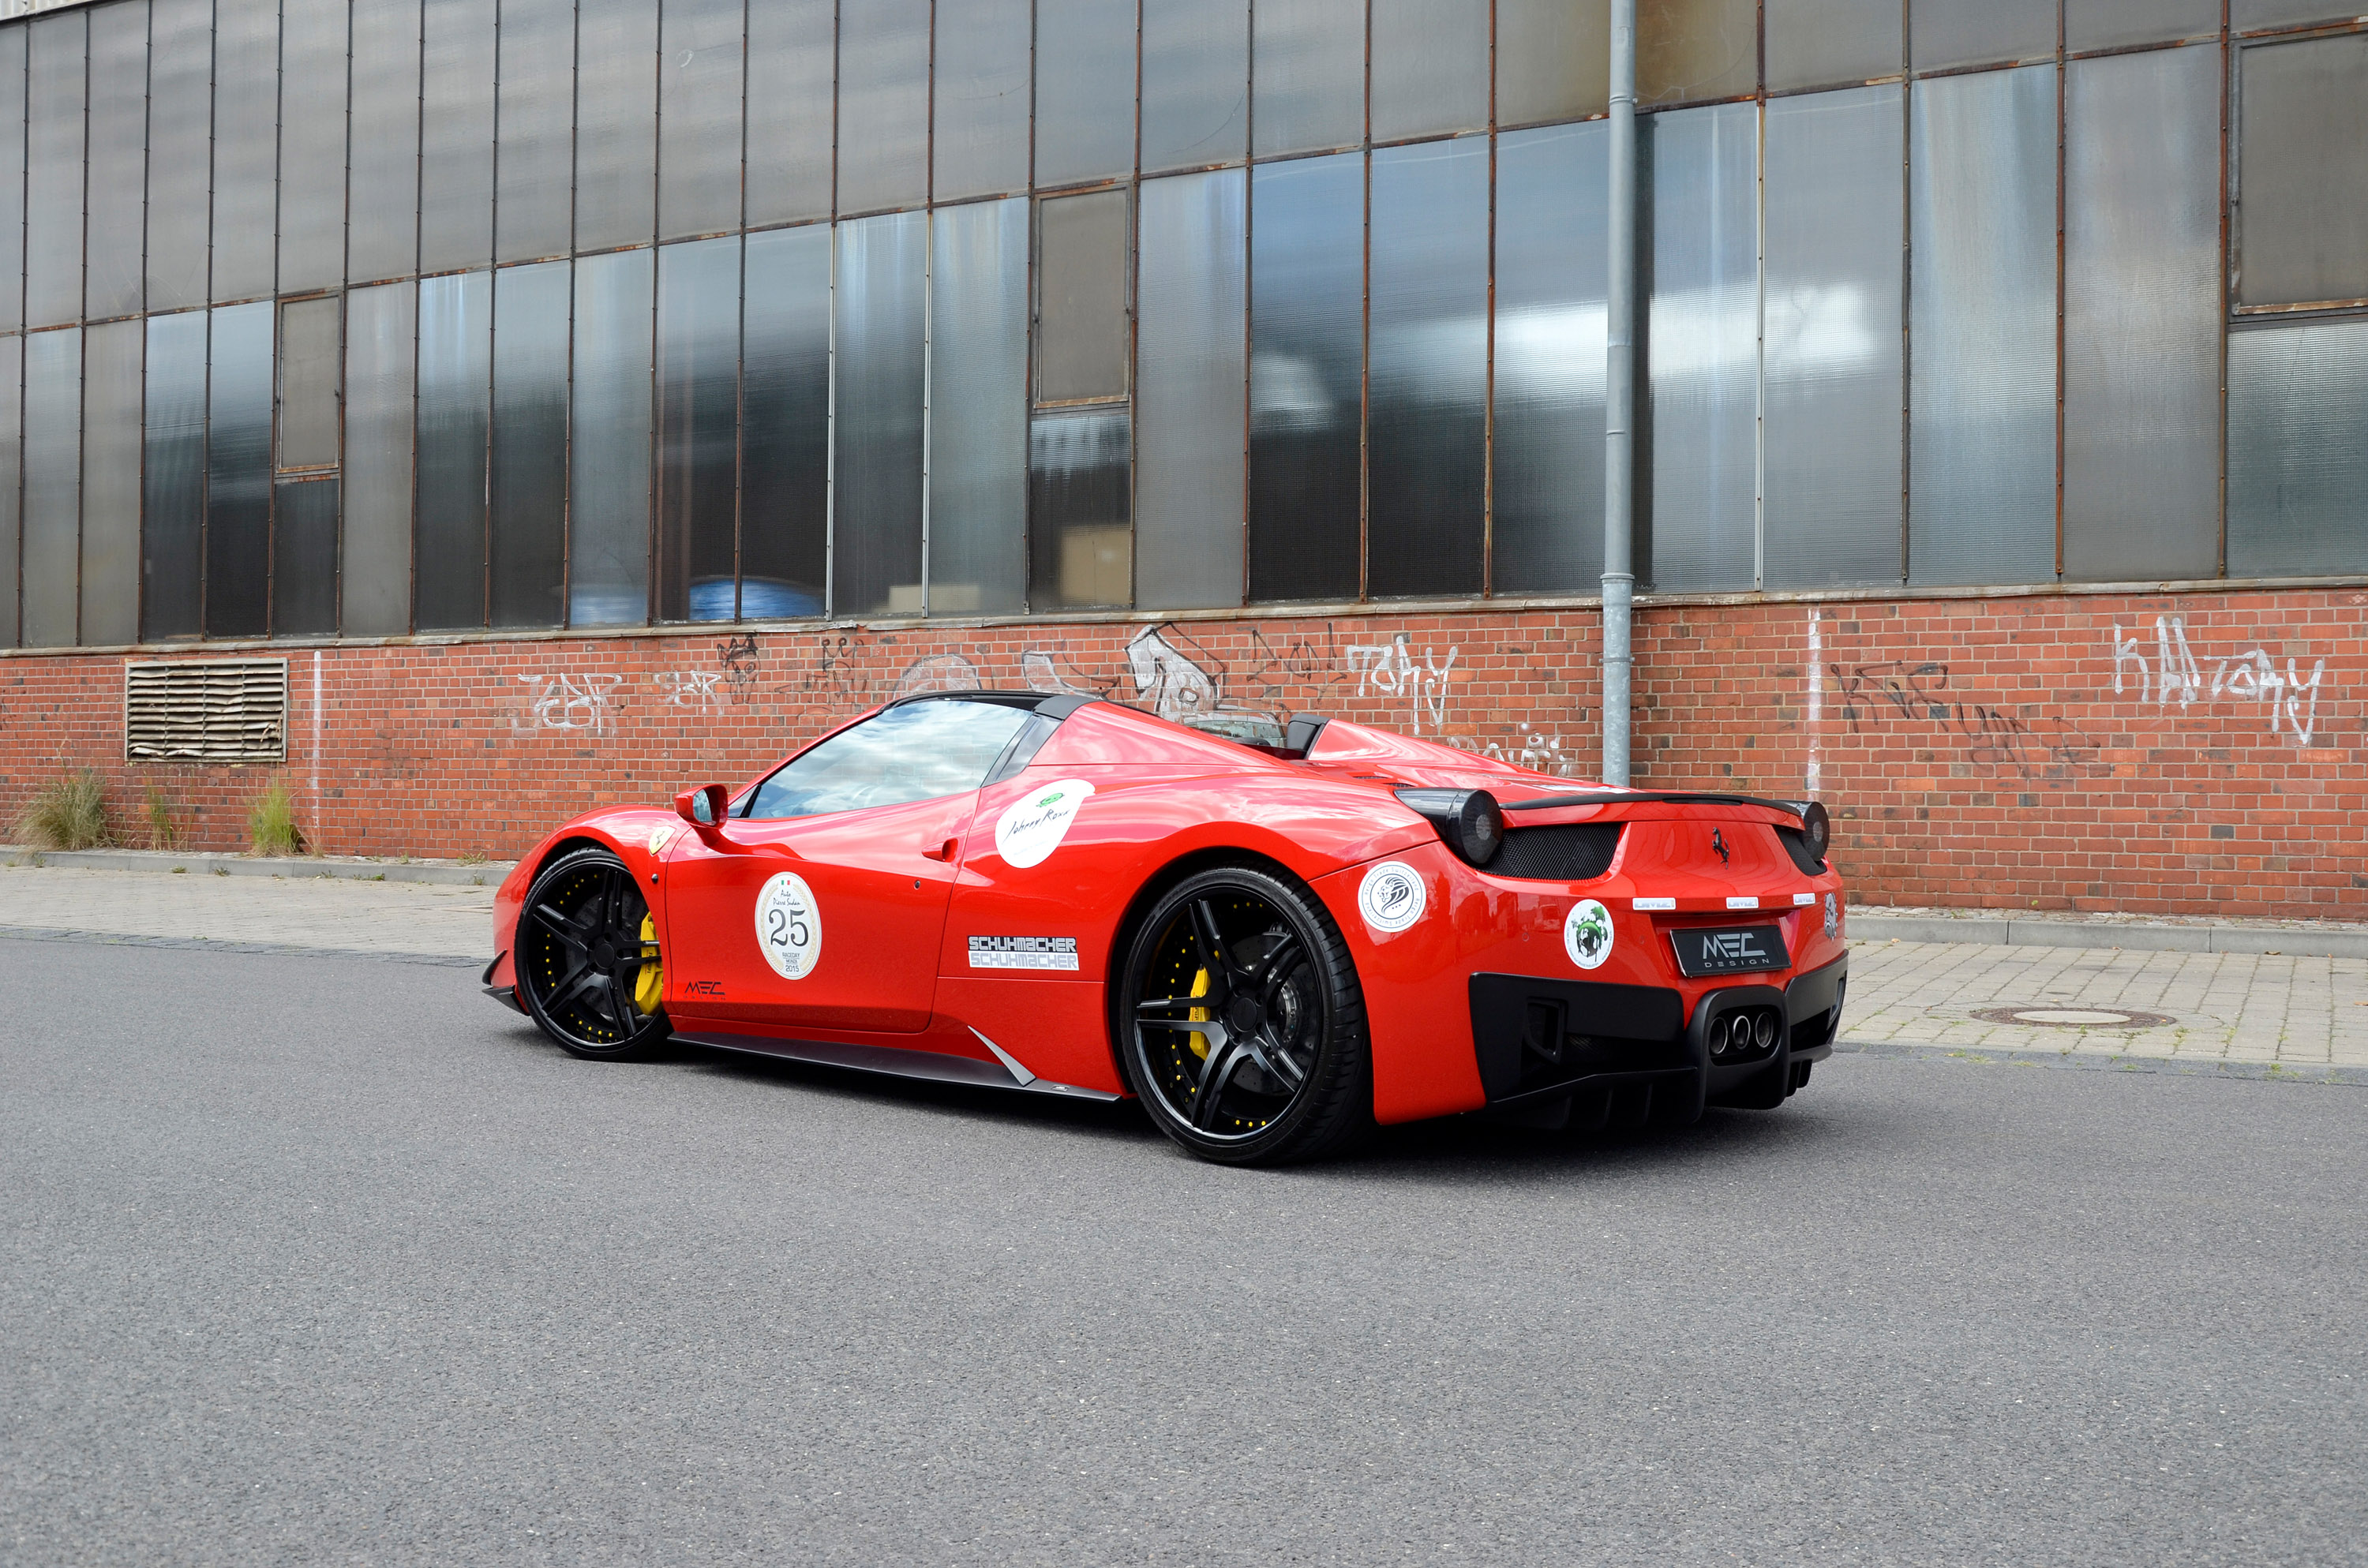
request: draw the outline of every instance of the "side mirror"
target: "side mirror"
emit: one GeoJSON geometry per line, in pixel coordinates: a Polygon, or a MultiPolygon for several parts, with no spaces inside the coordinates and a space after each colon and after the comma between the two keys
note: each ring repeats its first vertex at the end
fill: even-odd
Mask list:
{"type": "Polygon", "coordinates": [[[729,794],[723,786],[712,784],[677,794],[675,798],[675,810],[684,820],[701,829],[712,829],[723,819],[728,810],[729,794]]]}

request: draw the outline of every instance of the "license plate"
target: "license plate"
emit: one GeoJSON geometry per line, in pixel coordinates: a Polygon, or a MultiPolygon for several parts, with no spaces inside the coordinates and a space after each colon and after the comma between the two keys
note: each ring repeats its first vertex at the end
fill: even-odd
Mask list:
{"type": "Polygon", "coordinates": [[[1783,969],[1790,964],[1778,927],[1764,925],[1725,928],[1683,928],[1670,931],[1681,973],[1689,977],[1783,969]]]}

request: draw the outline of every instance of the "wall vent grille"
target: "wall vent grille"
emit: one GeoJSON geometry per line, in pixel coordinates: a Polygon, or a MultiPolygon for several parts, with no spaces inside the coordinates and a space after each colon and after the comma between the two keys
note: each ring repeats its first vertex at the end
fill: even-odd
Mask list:
{"type": "Polygon", "coordinates": [[[281,762],[285,760],[288,700],[288,666],[285,659],[127,663],[125,666],[125,754],[128,760],[183,760],[213,763],[281,762]]]}

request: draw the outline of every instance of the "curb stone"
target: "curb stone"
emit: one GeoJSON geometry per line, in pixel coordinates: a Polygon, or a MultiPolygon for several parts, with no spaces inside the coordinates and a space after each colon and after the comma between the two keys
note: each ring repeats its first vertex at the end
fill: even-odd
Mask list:
{"type": "Polygon", "coordinates": [[[2257,1081],[2298,1082],[2368,1087],[2368,1068],[2325,1064],[2129,1055],[2092,1051],[2049,1051],[1839,1040],[1834,1043],[1835,1053],[1909,1059],[1952,1060],[1980,1064],[2020,1065],[2083,1071],[2138,1073],[2257,1081]]]}
{"type": "Polygon", "coordinates": [[[283,944],[161,937],[61,928],[0,926],[0,939],[118,945],[295,957],[356,959],[480,970],[484,966],[483,959],[450,954],[340,949],[283,944]]]}
{"type": "Polygon", "coordinates": [[[9,866],[199,874],[276,877],[286,880],[343,880],[497,887],[511,869],[511,863],[492,861],[472,865],[450,860],[401,862],[348,858],[312,857],[256,857],[230,854],[120,849],[53,851],[6,846],[0,852],[9,866]]]}
{"type": "Polygon", "coordinates": [[[1849,936],[1857,940],[2021,946],[2368,959],[2368,931],[2225,924],[2176,925],[1937,915],[1893,915],[1853,908],[1848,917],[1849,936]]]}

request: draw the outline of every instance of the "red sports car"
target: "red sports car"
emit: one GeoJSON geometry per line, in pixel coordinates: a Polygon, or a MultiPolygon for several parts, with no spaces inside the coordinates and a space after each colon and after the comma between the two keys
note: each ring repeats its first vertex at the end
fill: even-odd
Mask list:
{"type": "Polygon", "coordinates": [[[1543,1126],[1695,1119],[1706,1105],[1774,1108],[1803,1085],[1837,1034],[1847,975],[1840,881],[1827,862],[1827,817],[1818,804],[1581,785],[1346,721],[1302,718],[1247,743],[1074,694],[974,691],[911,697],[861,716],[735,792],[714,784],[677,796],[671,810],[612,807],[578,817],[528,855],[499,890],[487,989],[581,1057],[631,1058],[668,1039],[917,1077],[1100,1100],[1133,1096],[1177,1143],[1214,1161],[1268,1163],[1320,1156],[1371,1125],[1486,1109],[1543,1126]]]}

